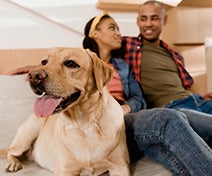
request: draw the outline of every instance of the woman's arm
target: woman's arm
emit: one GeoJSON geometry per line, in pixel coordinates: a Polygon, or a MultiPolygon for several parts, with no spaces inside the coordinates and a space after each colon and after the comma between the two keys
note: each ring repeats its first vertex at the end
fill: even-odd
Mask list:
{"type": "Polygon", "coordinates": [[[111,61],[117,70],[121,79],[122,85],[123,87],[126,100],[124,103],[128,106],[126,106],[123,107],[124,111],[129,113],[132,112],[137,112],[142,109],[146,109],[146,102],[143,97],[141,88],[140,88],[139,84],[136,80],[134,76],[133,70],[132,70],[131,66],[122,59],[111,59],[111,61]]]}
{"type": "Polygon", "coordinates": [[[135,79],[133,72],[133,71],[130,66],[129,69],[128,80],[129,94],[130,95],[128,95],[126,103],[130,106],[131,110],[131,112],[136,112],[142,109],[146,109],[147,105],[146,104],[145,98],[144,100],[143,95],[141,88],[139,84],[135,79]]]}

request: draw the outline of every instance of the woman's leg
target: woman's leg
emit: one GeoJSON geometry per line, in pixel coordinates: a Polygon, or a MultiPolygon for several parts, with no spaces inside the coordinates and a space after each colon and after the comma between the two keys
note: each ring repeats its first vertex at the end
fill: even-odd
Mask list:
{"type": "MultiPolygon", "coordinates": [[[[200,137],[194,131],[190,126],[186,120],[185,116],[178,111],[160,108],[156,108],[158,109],[144,110],[137,113],[132,114],[125,116],[127,138],[133,138],[136,145],[140,152],[144,151],[145,156],[149,157],[151,159],[161,163],[174,173],[174,175],[182,175],[203,176],[207,176],[212,175],[212,151],[200,137]]],[[[132,145],[129,141],[128,146],[132,145]]],[[[129,151],[129,153],[133,153],[133,151],[129,151]]]]}
{"type": "Polygon", "coordinates": [[[174,176],[188,176],[189,174],[189,173],[182,162],[173,154],[172,154],[168,151],[166,149],[162,144],[156,144],[158,145],[153,145],[148,147],[144,152],[144,156],[145,156],[150,159],[157,162],[162,164],[163,165],[172,172],[174,176]]]}

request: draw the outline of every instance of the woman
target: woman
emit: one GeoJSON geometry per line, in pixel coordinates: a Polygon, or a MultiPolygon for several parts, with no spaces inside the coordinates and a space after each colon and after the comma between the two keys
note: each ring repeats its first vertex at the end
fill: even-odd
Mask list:
{"type": "Polygon", "coordinates": [[[198,135],[192,129],[186,119],[185,115],[177,111],[160,108],[148,110],[140,110],[146,108],[145,100],[142,97],[142,93],[138,84],[135,80],[130,66],[121,59],[116,59],[115,57],[116,51],[120,49],[122,40],[118,25],[109,15],[101,15],[91,19],[86,25],[84,33],[85,37],[83,41],[83,47],[88,48],[95,53],[110,66],[114,69],[114,78],[108,85],[108,89],[114,97],[120,104],[123,110],[126,128],[127,141],[131,162],[135,161],[144,154],[144,156],[161,163],[176,175],[208,176],[212,174],[211,168],[212,164],[212,151],[198,135]]]}

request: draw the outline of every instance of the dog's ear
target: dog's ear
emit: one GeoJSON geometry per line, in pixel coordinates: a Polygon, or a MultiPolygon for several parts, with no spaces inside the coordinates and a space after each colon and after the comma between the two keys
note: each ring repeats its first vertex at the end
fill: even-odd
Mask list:
{"type": "Polygon", "coordinates": [[[90,57],[92,61],[93,65],[93,71],[94,77],[96,84],[97,88],[100,92],[101,93],[102,93],[103,87],[111,80],[113,76],[113,72],[112,68],[111,68],[103,61],[95,54],[97,53],[92,52],[88,49],[86,49],[86,51],[90,57]]]}

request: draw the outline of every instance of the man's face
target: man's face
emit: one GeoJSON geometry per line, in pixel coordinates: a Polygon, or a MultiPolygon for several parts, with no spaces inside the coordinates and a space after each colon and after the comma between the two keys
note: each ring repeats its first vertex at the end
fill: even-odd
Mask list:
{"type": "Polygon", "coordinates": [[[141,36],[142,35],[144,42],[153,43],[158,43],[160,35],[162,31],[162,27],[166,22],[166,18],[168,18],[164,15],[163,15],[160,5],[148,4],[147,5],[143,5],[139,10],[137,20],[137,24],[139,28],[140,32],[141,36]]]}

